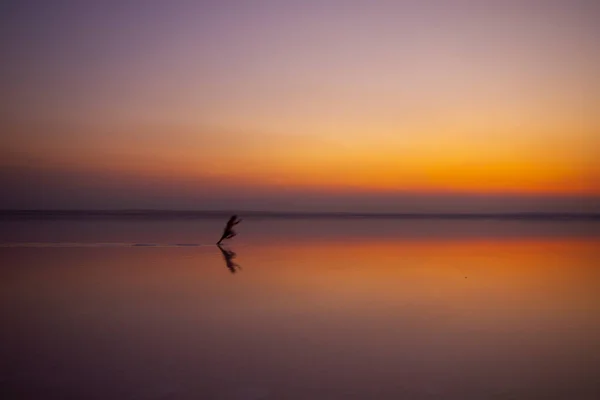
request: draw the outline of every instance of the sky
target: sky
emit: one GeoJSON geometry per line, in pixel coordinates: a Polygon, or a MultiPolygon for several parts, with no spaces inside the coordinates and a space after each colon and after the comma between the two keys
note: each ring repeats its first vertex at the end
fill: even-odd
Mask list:
{"type": "Polygon", "coordinates": [[[391,1],[265,0],[157,1],[21,0],[0,3],[0,43],[3,59],[0,68],[0,208],[75,209],[155,208],[213,210],[443,212],[600,211],[600,3],[590,0],[525,0],[483,1],[451,0],[391,1]]]}

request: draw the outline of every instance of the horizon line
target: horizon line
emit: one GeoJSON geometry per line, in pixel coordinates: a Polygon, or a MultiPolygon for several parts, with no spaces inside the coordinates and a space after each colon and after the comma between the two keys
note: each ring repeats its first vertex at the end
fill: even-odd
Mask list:
{"type": "Polygon", "coordinates": [[[317,218],[321,217],[338,218],[386,218],[409,219],[587,219],[600,220],[600,212],[557,212],[535,211],[513,212],[382,212],[297,211],[233,210],[185,210],[163,209],[0,209],[0,217],[32,218],[39,217],[72,218],[95,217],[185,217],[190,218],[227,217],[233,214],[238,214],[243,217],[282,218],[317,218]]]}

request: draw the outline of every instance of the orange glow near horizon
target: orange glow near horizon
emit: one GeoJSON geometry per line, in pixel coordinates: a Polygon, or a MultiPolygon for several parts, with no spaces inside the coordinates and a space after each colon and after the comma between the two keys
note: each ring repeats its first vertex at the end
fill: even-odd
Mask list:
{"type": "Polygon", "coordinates": [[[89,151],[56,154],[39,152],[36,157],[51,170],[77,170],[83,173],[92,173],[98,177],[129,179],[152,179],[157,182],[170,182],[183,187],[192,186],[199,180],[208,179],[228,185],[241,185],[267,188],[284,186],[289,188],[318,190],[332,193],[348,191],[380,193],[408,192],[425,193],[447,193],[549,195],[600,195],[600,168],[595,162],[578,158],[579,154],[560,159],[542,151],[532,157],[521,150],[492,152],[484,148],[458,148],[454,151],[436,151],[422,150],[406,154],[389,149],[380,150],[367,148],[363,151],[343,149],[337,149],[332,146],[313,148],[292,143],[287,147],[278,142],[275,147],[258,150],[235,147],[229,151],[223,144],[208,152],[199,145],[188,148],[162,148],[159,153],[153,148],[137,148],[130,146],[107,151],[96,148],[89,151]]]}

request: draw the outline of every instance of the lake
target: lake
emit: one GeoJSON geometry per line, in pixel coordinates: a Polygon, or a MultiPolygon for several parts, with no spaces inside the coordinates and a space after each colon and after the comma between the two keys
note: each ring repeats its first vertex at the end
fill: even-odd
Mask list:
{"type": "Polygon", "coordinates": [[[236,228],[240,234],[220,248],[215,245],[225,221],[218,219],[158,219],[15,219],[0,221],[0,397],[4,399],[398,399],[600,399],[600,223],[592,221],[434,220],[311,218],[247,218],[236,228]]]}

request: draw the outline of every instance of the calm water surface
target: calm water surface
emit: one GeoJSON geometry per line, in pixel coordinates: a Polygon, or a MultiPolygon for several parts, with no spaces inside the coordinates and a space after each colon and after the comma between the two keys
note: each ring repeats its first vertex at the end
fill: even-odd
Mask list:
{"type": "Polygon", "coordinates": [[[1,225],[0,310],[0,399],[537,399],[600,399],[600,224],[579,222],[339,220],[247,220],[238,226],[240,234],[222,251],[212,244],[221,233],[223,220],[0,221],[1,225]]]}

